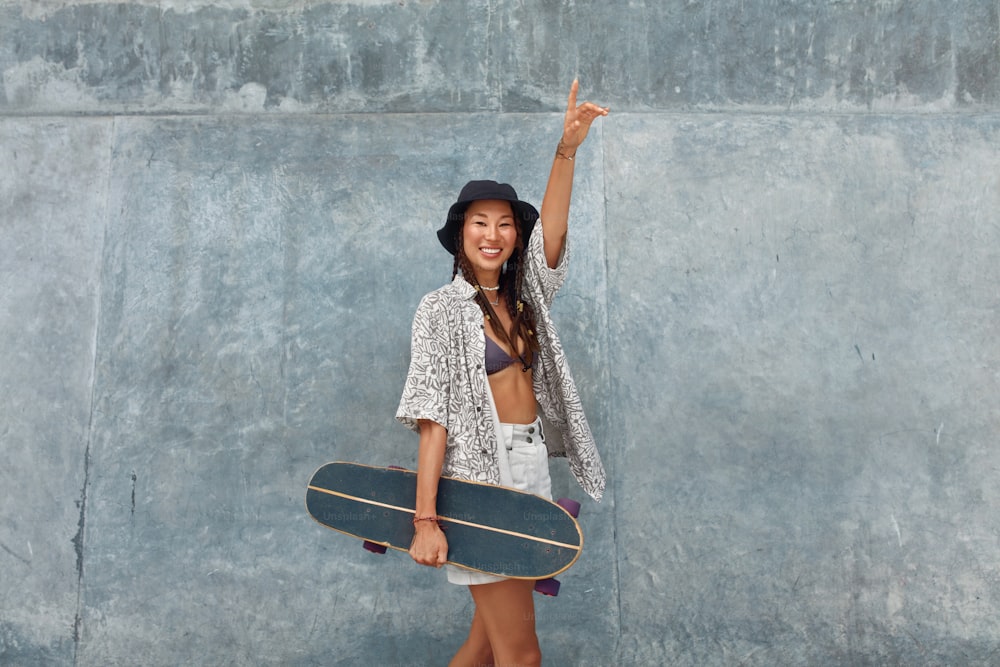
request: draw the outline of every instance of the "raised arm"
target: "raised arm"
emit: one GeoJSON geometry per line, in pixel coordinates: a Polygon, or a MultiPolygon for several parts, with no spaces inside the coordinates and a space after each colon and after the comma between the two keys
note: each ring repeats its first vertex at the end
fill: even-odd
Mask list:
{"type": "Polygon", "coordinates": [[[608,114],[609,110],[589,102],[577,105],[578,81],[574,80],[568,97],[562,137],[558,145],[540,210],[540,218],[544,232],[546,261],[551,268],[555,268],[563,249],[568,229],[568,216],[571,197],[576,151],[587,135],[594,119],[608,114]]]}

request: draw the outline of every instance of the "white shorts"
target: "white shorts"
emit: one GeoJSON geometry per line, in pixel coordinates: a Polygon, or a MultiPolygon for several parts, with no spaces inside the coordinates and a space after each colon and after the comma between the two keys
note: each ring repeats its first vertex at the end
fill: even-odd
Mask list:
{"type": "MultiPolygon", "coordinates": [[[[533,424],[500,424],[499,451],[498,456],[502,457],[501,465],[508,464],[513,488],[532,493],[551,500],[551,482],[548,465],[548,454],[540,421],[537,417],[533,424]]],[[[506,578],[471,571],[454,566],[446,565],[447,578],[450,583],[461,585],[478,585],[502,581],[506,578]]]]}

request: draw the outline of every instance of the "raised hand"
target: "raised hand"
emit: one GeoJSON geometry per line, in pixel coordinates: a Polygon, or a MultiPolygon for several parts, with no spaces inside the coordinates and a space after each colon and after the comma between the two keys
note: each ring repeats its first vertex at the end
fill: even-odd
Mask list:
{"type": "Polygon", "coordinates": [[[585,102],[578,105],[577,99],[579,84],[578,80],[574,80],[568,97],[562,138],[560,144],[561,149],[573,153],[586,137],[593,121],[598,117],[608,115],[609,109],[590,102],[585,102]]]}

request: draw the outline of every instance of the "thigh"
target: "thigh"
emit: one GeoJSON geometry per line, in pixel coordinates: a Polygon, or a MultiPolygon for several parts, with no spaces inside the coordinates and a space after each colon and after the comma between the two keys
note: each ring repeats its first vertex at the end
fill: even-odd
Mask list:
{"type": "Polygon", "coordinates": [[[509,579],[498,583],[469,587],[476,606],[476,614],[482,624],[491,643],[494,659],[497,664],[532,664],[540,652],[535,629],[534,601],[533,596],[534,581],[509,579]]]}

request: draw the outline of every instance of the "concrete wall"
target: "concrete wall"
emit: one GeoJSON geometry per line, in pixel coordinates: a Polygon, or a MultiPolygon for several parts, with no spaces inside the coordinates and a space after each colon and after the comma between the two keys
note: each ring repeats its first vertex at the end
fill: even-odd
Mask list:
{"type": "MultiPolygon", "coordinates": [[[[315,466],[332,459],[414,464],[415,438],[392,420],[408,358],[409,321],[419,296],[449,279],[451,265],[432,235],[462,183],[473,176],[509,180],[530,200],[541,198],[569,82],[578,75],[586,97],[613,107],[579,154],[572,223],[573,265],[555,314],[612,478],[605,502],[584,504],[585,554],[564,578],[561,597],[537,600],[542,648],[550,665],[993,665],[999,660],[1000,344],[1000,4],[943,0],[733,2],[269,1],[104,3],[67,0],[6,0],[0,6],[0,572],[0,663],[14,665],[217,665],[444,664],[468,626],[469,596],[395,553],[379,560],[310,521],[303,508],[304,485],[315,466]]],[[[580,496],[562,462],[555,461],[556,493],[580,496]]]]}

